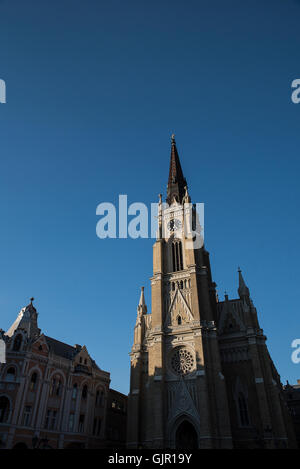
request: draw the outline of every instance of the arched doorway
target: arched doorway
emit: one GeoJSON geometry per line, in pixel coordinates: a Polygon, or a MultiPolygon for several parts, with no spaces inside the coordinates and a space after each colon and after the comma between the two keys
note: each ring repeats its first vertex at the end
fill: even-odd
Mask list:
{"type": "Polygon", "coordinates": [[[176,449],[182,450],[189,449],[197,449],[198,447],[198,440],[197,433],[194,427],[191,423],[186,420],[184,420],[178,427],[176,431],[176,444],[176,449]]]}

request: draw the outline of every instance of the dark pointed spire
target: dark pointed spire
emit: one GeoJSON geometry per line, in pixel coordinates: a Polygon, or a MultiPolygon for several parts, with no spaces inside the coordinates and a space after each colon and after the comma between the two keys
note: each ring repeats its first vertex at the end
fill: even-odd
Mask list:
{"type": "Polygon", "coordinates": [[[181,203],[186,191],[185,186],[187,186],[186,178],[184,178],[177,150],[174,133],[171,138],[171,155],[169,175],[167,190],[167,203],[170,205],[172,202],[174,197],[176,198],[177,202],[181,203]]]}
{"type": "Polygon", "coordinates": [[[245,283],[244,279],[242,275],[242,272],[239,266],[238,268],[239,280],[239,284],[238,293],[240,297],[240,298],[245,297],[250,297],[250,294],[249,289],[245,283]]]}

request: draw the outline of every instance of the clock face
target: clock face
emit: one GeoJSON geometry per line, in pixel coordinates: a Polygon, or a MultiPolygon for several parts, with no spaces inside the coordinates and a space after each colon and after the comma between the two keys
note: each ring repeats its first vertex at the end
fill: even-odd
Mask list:
{"type": "Polygon", "coordinates": [[[181,221],[178,219],[172,219],[168,222],[167,226],[170,232],[171,231],[175,231],[180,229],[181,227],[181,221]]]}

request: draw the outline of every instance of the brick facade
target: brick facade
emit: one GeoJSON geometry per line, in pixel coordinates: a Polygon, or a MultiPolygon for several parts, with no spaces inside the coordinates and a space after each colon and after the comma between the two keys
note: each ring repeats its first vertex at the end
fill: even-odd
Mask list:
{"type": "MultiPolygon", "coordinates": [[[[108,406],[111,399],[110,374],[100,369],[90,356],[85,346],[76,345],[72,346],[56,340],[41,333],[37,326],[37,312],[32,303],[22,309],[16,321],[6,334],[1,333],[6,345],[6,363],[0,364],[0,442],[2,448],[99,448],[106,447],[108,406]]],[[[125,402],[121,419],[126,423],[126,396],[120,394],[125,402]]]]}

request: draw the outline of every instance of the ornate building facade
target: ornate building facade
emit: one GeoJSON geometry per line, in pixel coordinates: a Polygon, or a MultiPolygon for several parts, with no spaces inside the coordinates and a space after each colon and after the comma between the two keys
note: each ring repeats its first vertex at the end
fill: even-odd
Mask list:
{"type": "Polygon", "coordinates": [[[160,198],[158,213],[158,236],[153,248],[153,275],[151,279],[152,311],[148,314],[142,287],[134,333],[134,341],[131,352],[131,376],[128,413],[127,447],[132,448],[174,448],[178,449],[197,448],[281,448],[294,447],[295,443],[291,420],[284,400],[281,382],[266,345],[266,337],[260,327],[257,313],[240,270],[238,294],[239,298],[231,300],[226,296],[224,301],[218,302],[215,284],[212,277],[209,255],[205,247],[192,247],[184,229],[188,216],[197,222],[182,170],[174,137],[172,137],[170,169],[167,190],[167,204],[163,205],[160,198]]]}
{"type": "Polygon", "coordinates": [[[41,333],[37,321],[38,314],[32,302],[21,310],[16,320],[7,332],[2,331],[2,337],[6,345],[6,363],[0,364],[0,448],[101,448],[113,445],[121,448],[125,443],[125,434],[115,435],[108,431],[114,424],[115,408],[123,410],[117,416],[125,426],[127,397],[110,389],[110,373],[100,369],[90,356],[85,346],[66,344],[41,333]]]}

